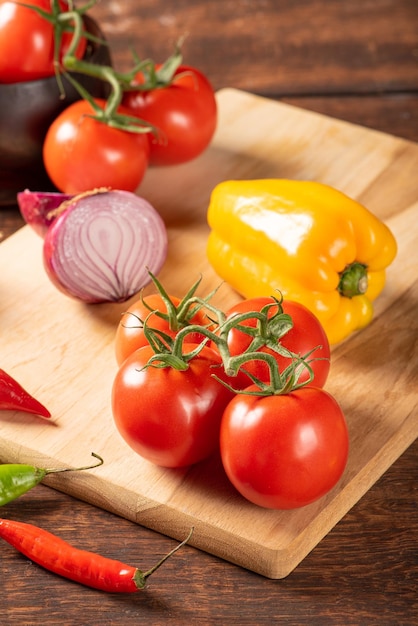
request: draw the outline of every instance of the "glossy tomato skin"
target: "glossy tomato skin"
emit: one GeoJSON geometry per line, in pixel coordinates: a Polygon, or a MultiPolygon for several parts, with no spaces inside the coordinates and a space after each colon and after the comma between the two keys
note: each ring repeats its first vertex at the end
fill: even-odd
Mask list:
{"type": "MultiPolygon", "coordinates": [[[[123,104],[129,108],[132,114],[154,125],[158,132],[149,135],[150,149],[150,165],[162,166],[182,163],[193,159],[203,152],[209,144],[215,132],[217,121],[217,105],[213,90],[207,78],[195,68],[183,65],[176,70],[171,84],[148,91],[127,91],[124,96],[123,104]]],[[[143,78],[138,74],[136,82],[143,83],[143,78]]]]}
{"type": "Polygon", "coordinates": [[[115,424],[121,436],[132,449],[141,456],[156,465],[172,468],[188,466],[205,459],[213,454],[219,448],[219,433],[220,423],[224,409],[234,395],[210,375],[214,372],[218,372],[216,365],[221,363],[217,353],[206,347],[190,363],[189,368],[185,371],[178,371],[172,368],[162,368],[150,367],[142,369],[154,352],[148,345],[137,350],[127,358],[117,372],[112,389],[112,410],[115,424]]]}
{"type": "MultiPolygon", "coordinates": [[[[134,192],[142,180],[148,165],[149,149],[147,137],[143,134],[119,130],[90,117],[94,112],[90,103],[85,100],[81,100],[70,105],[52,123],[46,135],[43,148],[43,158],[46,170],[50,178],[57,188],[64,193],[74,194],[100,187],[106,187],[134,192]]],[[[96,99],[96,103],[104,109],[105,104],[104,100],[96,99]]],[[[121,108],[119,113],[127,113],[121,108]]]]}
{"type": "MultiPolygon", "coordinates": [[[[314,373],[314,379],[311,384],[321,388],[325,385],[330,371],[330,346],[325,331],[316,316],[303,305],[286,299],[282,304],[283,312],[291,316],[293,323],[293,328],[284,335],[280,342],[283,346],[292,352],[301,356],[305,355],[313,349],[317,348],[308,359],[318,359],[309,363],[314,373]]],[[[272,297],[258,297],[241,301],[228,310],[227,319],[236,314],[245,313],[251,311],[260,311],[265,306],[275,302],[272,297]]],[[[229,350],[232,355],[240,354],[246,350],[250,344],[251,338],[243,332],[233,328],[228,336],[228,344],[229,350]]],[[[255,360],[245,364],[245,369],[267,384],[270,379],[268,366],[260,360],[255,360]]],[[[290,364],[291,360],[264,347],[263,351],[273,355],[278,363],[281,372],[290,364]]],[[[300,382],[307,382],[310,373],[305,368],[300,377],[300,382]]],[[[255,326],[257,322],[256,318],[247,320],[245,324],[255,326]]],[[[269,310],[269,315],[277,314],[277,305],[269,310]]]]}
{"type": "MultiPolygon", "coordinates": [[[[333,397],[321,388],[305,387],[285,395],[260,397],[242,394],[237,395],[226,408],[221,425],[220,441],[221,457],[227,475],[234,486],[249,501],[261,507],[284,510],[297,508],[310,504],[327,493],[341,478],[347,462],[349,443],[347,427],[343,412],[333,397]]],[[[258,389],[254,386],[248,389],[258,389]]]]}
{"type": "MultiPolygon", "coordinates": [[[[0,83],[13,83],[37,80],[54,75],[54,28],[52,24],[32,9],[21,5],[14,1],[2,1],[0,5],[0,83]]],[[[64,33],[61,42],[60,61],[68,49],[72,38],[72,33],[64,33]]],[[[31,0],[27,3],[51,13],[51,5],[50,0],[31,0]]],[[[77,58],[82,58],[86,48],[86,39],[82,37],[76,52],[77,58]]],[[[68,10],[68,3],[63,1],[59,3],[63,11],[68,10]]]]}

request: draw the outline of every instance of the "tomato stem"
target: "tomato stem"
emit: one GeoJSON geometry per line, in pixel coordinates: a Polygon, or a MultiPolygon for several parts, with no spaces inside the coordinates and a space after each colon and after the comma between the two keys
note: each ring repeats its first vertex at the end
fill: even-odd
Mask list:
{"type": "MultiPolygon", "coordinates": [[[[287,393],[312,382],[314,376],[308,358],[316,348],[306,355],[302,356],[296,354],[281,346],[276,335],[275,344],[270,347],[289,359],[289,366],[280,373],[278,363],[272,354],[256,351],[270,343],[274,336],[266,330],[267,340],[257,334],[260,328],[266,328],[273,318],[269,319],[266,313],[253,311],[233,316],[229,320],[225,321],[214,331],[198,325],[190,325],[179,331],[173,341],[168,336],[168,340],[172,342],[171,353],[180,363],[182,359],[188,362],[210,341],[215,344],[220,355],[225,373],[231,377],[236,377],[241,370],[248,375],[252,382],[257,384],[260,389],[257,395],[277,395],[287,393]],[[236,328],[248,330],[250,334],[254,334],[254,340],[245,352],[236,356],[231,356],[228,345],[228,336],[231,330],[236,328]],[[270,374],[270,381],[267,385],[253,376],[245,370],[245,363],[256,360],[261,360],[267,364],[270,374]],[[198,347],[189,353],[184,354],[184,346],[187,335],[199,333],[206,338],[198,347]],[[241,326],[242,322],[250,318],[257,318],[260,324],[256,327],[241,326]],[[301,374],[304,370],[308,370],[309,375],[307,381],[299,382],[301,374]]],[[[214,374],[213,376],[232,391],[237,391],[214,374]]],[[[158,361],[158,354],[154,360],[158,361]]]]}
{"type": "Polygon", "coordinates": [[[96,0],[91,0],[81,7],[76,8],[73,1],[69,2],[67,11],[62,11],[58,0],[51,0],[51,13],[27,3],[20,4],[36,11],[39,15],[51,23],[54,29],[54,64],[56,79],[62,96],[64,96],[64,87],[61,75],[63,71],[67,78],[82,98],[88,101],[94,109],[95,113],[94,118],[115,128],[129,132],[138,133],[157,133],[157,129],[149,123],[134,116],[118,113],[118,108],[121,103],[124,91],[129,90],[138,90],[145,91],[169,85],[182,61],[181,49],[182,39],[177,43],[174,53],[157,69],[153,60],[141,60],[134,54],[134,66],[129,72],[121,73],[114,70],[112,66],[99,65],[77,58],[76,53],[82,37],[96,39],[83,29],[83,15],[96,4],[96,0]],[[93,98],[79,83],[70,72],[91,76],[108,83],[111,89],[104,110],[96,106],[93,98]],[[64,32],[71,32],[72,36],[68,48],[60,62],[60,55],[62,36],[64,32]],[[140,83],[135,82],[135,77],[140,73],[144,76],[144,81],[140,83]]]}
{"type": "MultiPolygon", "coordinates": [[[[314,376],[313,372],[308,360],[308,355],[301,357],[293,354],[290,364],[281,373],[277,362],[273,355],[263,352],[247,352],[230,358],[227,365],[226,372],[229,376],[236,376],[240,370],[247,374],[253,383],[257,385],[258,389],[254,391],[242,390],[236,390],[227,384],[226,386],[236,393],[252,395],[283,395],[307,385],[313,380],[314,376]],[[266,363],[269,369],[270,377],[269,383],[265,383],[245,370],[245,363],[255,360],[260,360],[266,363]],[[305,381],[298,382],[302,372],[307,369],[310,377],[305,381]]],[[[226,384],[222,380],[215,376],[221,383],[226,384]]]]}
{"type": "MultiPolygon", "coordinates": [[[[227,318],[223,312],[208,301],[215,291],[205,299],[194,295],[201,281],[201,277],[194,283],[178,306],[174,304],[162,285],[150,271],[150,276],[166,306],[167,312],[155,311],[142,300],[150,312],[145,320],[140,320],[146,338],[154,353],[146,366],[163,367],[172,367],[180,371],[186,370],[189,366],[189,362],[198,355],[209,342],[215,345],[220,357],[224,371],[228,377],[235,378],[241,370],[258,386],[258,391],[250,393],[261,395],[276,395],[288,393],[312,382],[314,375],[309,358],[317,348],[302,356],[292,352],[281,344],[280,340],[293,326],[293,319],[283,311],[282,300],[275,299],[258,311],[250,311],[239,313],[227,318]],[[232,356],[229,349],[228,340],[230,333],[234,329],[247,334],[251,339],[249,346],[242,354],[232,356]],[[264,383],[245,370],[245,364],[256,359],[265,362],[269,370],[269,384],[264,383]],[[181,314],[182,321],[202,309],[210,311],[214,318],[208,326],[186,323],[181,327],[178,322],[181,314]],[[158,315],[170,323],[170,330],[175,331],[175,339],[166,333],[150,327],[148,322],[152,315],[158,315]],[[289,360],[289,364],[282,372],[274,355],[260,350],[265,347],[289,360]],[[194,335],[204,337],[200,343],[187,352],[187,338],[194,335]],[[308,372],[307,380],[301,381],[301,374],[308,372]],[[271,307],[277,307],[277,312],[270,316],[271,307]],[[252,325],[246,324],[251,319],[252,325]]],[[[234,392],[239,392],[230,385],[214,374],[213,377],[234,392]]]]}
{"type": "MultiPolygon", "coordinates": [[[[75,54],[83,33],[83,23],[82,16],[78,10],[76,10],[60,13],[58,9],[58,14],[54,23],[55,32],[60,31],[62,32],[67,22],[71,23],[73,29],[73,33],[66,55],[73,58],[75,54]]],[[[58,57],[59,48],[56,52],[56,60],[58,57]]]]}
{"type": "Polygon", "coordinates": [[[207,307],[209,298],[210,299],[215,291],[208,295],[203,302],[199,299],[194,298],[196,292],[202,280],[201,276],[194,283],[176,307],[161,283],[152,272],[148,270],[149,275],[164,303],[168,314],[165,314],[160,311],[155,311],[147,305],[141,294],[142,304],[151,312],[167,321],[169,326],[170,330],[175,332],[188,324],[190,320],[198,311],[203,306],[207,307]],[[197,304],[197,306],[192,305],[197,304]]]}
{"type": "MultiPolygon", "coordinates": [[[[152,344],[154,350],[159,345],[163,350],[168,348],[172,343],[170,336],[159,330],[152,328],[147,324],[152,314],[166,321],[170,330],[175,333],[184,327],[190,325],[190,320],[203,308],[214,311],[217,318],[217,324],[221,323],[219,317],[217,316],[218,310],[210,305],[209,301],[218,289],[214,289],[205,299],[195,297],[196,291],[202,281],[202,276],[193,284],[186,294],[177,305],[172,300],[162,285],[149,269],[148,273],[166,307],[166,313],[152,308],[143,296],[143,291],[140,295],[141,304],[150,312],[145,320],[141,319],[138,315],[130,311],[125,312],[123,315],[130,315],[134,317],[138,320],[138,326],[142,328],[149,343],[152,344]]],[[[214,323],[209,317],[207,327],[211,327],[214,323]]]]}
{"type": "Polygon", "coordinates": [[[168,86],[170,85],[177,70],[181,64],[182,60],[181,48],[184,38],[181,38],[177,43],[173,54],[157,69],[155,63],[151,60],[141,61],[134,52],[134,58],[137,64],[137,69],[135,73],[129,81],[128,89],[134,91],[147,91],[168,86]],[[140,82],[135,81],[135,75],[141,72],[144,80],[140,82]]]}

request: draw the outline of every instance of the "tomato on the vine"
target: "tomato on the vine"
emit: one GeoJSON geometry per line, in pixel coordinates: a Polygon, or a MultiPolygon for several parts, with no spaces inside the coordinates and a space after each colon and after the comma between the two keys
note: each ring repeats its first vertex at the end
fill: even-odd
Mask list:
{"type": "MultiPolygon", "coordinates": [[[[116,375],[112,390],[112,411],[116,427],[124,440],[139,455],[157,465],[174,468],[192,465],[212,455],[219,447],[219,429],[223,412],[233,394],[217,380],[212,377],[212,373],[221,373],[219,354],[205,346],[199,354],[190,360],[187,369],[183,371],[168,367],[145,366],[154,353],[150,346],[145,346],[132,353],[123,363],[116,375]]],[[[195,346],[190,343],[190,351],[195,346]]]]}
{"type": "MultiPolygon", "coordinates": [[[[180,320],[179,328],[171,328],[168,317],[160,317],[159,312],[167,316],[167,306],[160,294],[156,293],[140,298],[130,305],[122,315],[116,331],[115,346],[116,360],[119,365],[138,348],[148,345],[148,341],[144,331],[144,320],[150,329],[160,331],[174,339],[177,333],[181,328],[190,324],[196,324],[200,326],[207,326],[208,322],[206,315],[202,309],[193,314],[190,319],[180,320]]],[[[186,337],[187,343],[200,343],[205,337],[198,333],[192,333],[186,337]]],[[[168,296],[175,307],[179,306],[180,298],[173,296],[168,296]]]]}
{"type": "MultiPolygon", "coordinates": [[[[146,133],[138,133],[113,127],[92,117],[95,112],[91,104],[86,100],[80,100],[70,105],[56,118],[47,131],[43,148],[44,165],[51,180],[59,190],[65,193],[74,194],[100,187],[107,187],[134,192],[142,180],[148,166],[149,148],[146,133]]],[[[95,99],[96,105],[103,109],[106,103],[100,99],[95,99]]],[[[127,111],[120,106],[117,113],[126,115],[127,111]]]]}
{"type": "MultiPolygon", "coordinates": [[[[158,86],[148,91],[126,91],[122,103],[137,117],[150,123],[156,128],[156,133],[149,134],[150,150],[150,164],[159,166],[183,163],[196,157],[204,151],[211,141],[215,131],[217,122],[217,106],[214,92],[207,78],[195,68],[181,64],[175,72],[170,84],[158,86]]],[[[138,74],[133,84],[142,84],[144,80],[143,74],[138,74]]],[[[161,66],[156,65],[156,71],[161,66]]]]}
{"type": "MultiPolygon", "coordinates": [[[[313,371],[314,377],[312,384],[318,387],[323,387],[328,377],[330,366],[330,346],[324,330],[316,316],[303,305],[292,301],[283,300],[282,305],[283,312],[291,316],[294,326],[279,340],[281,345],[299,356],[304,356],[313,350],[309,357],[309,364],[313,371]]],[[[233,315],[255,311],[260,311],[266,306],[275,302],[273,297],[258,297],[240,301],[226,312],[229,320],[233,315]]],[[[238,329],[233,327],[228,335],[228,347],[232,356],[242,354],[249,346],[251,342],[251,337],[238,329]]],[[[244,364],[243,368],[262,381],[268,383],[270,379],[269,369],[266,363],[260,360],[254,360],[244,364]]],[[[291,359],[265,347],[260,350],[274,356],[279,366],[281,372],[291,363],[291,359]]],[[[309,379],[309,371],[305,369],[300,373],[299,382],[304,382],[309,379]]],[[[256,326],[257,318],[248,318],[241,325],[256,326]]],[[[269,318],[278,312],[278,306],[272,306],[267,313],[269,318]]]]}
{"type": "MultiPolygon", "coordinates": [[[[0,83],[12,83],[36,80],[54,75],[55,71],[54,60],[54,25],[45,18],[38,14],[34,9],[24,5],[19,2],[7,0],[0,2],[0,83]]],[[[58,61],[60,62],[68,49],[72,38],[72,32],[64,32],[62,35],[58,61]]],[[[28,0],[27,3],[51,14],[51,0],[28,0]]],[[[81,37],[75,54],[76,58],[82,58],[86,48],[86,39],[81,37]]],[[[59,6],[62,11],[68,11],[68,3],[61,0],[59,6]]]]}
{"type": "MultiPolygon", "coordinates": [[[[222,462],[228,477],[239,493],[251,502],[261,507],[277,509],[291,509],[304,506],[320,498],[336,485],[343,473],[347,462],[349,443],[346,421],[341,408],[332,396],[322,389],[306,386],[287,394],[262,396],[239,394],[228,404],[221,422],[220,445],[222,462]]],[[[251,386],[247,390],[257,391],[257,386],[251,386]]]]}

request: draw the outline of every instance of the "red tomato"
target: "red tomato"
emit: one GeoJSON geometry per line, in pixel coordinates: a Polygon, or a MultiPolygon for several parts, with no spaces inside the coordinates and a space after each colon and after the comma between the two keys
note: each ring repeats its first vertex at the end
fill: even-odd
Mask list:
{"type": "MultiPolygon", "coordinates": [[[[142,134],[117,129],[90,117],[95,111],[87,100],[80,100],[67,107],[54,121],[48,130],[44,143],[43,152],[44,165],[50,178],[59,190],[65,193],[74,194],[100,187],[106,187],[135,192],[147,169],[149,152],[148,139],[142,134]]],[[[96,98],[96,103],[103,108],[106,102],[96,98]]],[[[121,108],[117,111],[122,114],[127,112],[121,108]]]]}
{"type": "MultiPolygon", "coordinates": [[[[310,362],[314,375],[313,385],[320,387],[324,386],[330,370],[330,346],[324,330],[316,316],[301,304],[291,301],[283,301],[282,306],[284,313],[290,315],[293,321],[293,328],[284,335],[280,340],[281,345],[297,355],[303,356],[315,348],[309,359],[318,359],[310,362]]],[[[233,315],[253,311],[260,311],[265,306],[274,302],[272,297],[258,297],[241,301],[227,312],[227,319],[233,315]]],[[[249,346],[252,338],[238,329],[232,329],[228,336],[228,343],[230,354],[234,356],[243,353],[249,346]]],[[[247,363],[242,367],[264,382],[268,383],[270,378],[268,365],[262,361],[256,360],[247,363]]],[[[262,351],[273,355],[278,363],[281,372],[291,363],[290,359],[264,347],[262,351]]],[[[309,373],[306,368],[301,374],[299,381],[304,383],[309,377],[309,373]]],[[[255,327],[258,320],[250,318],[242,324],[255,327]]],[[[269,309],[269,316],[273,316],[278,310],[277,305],[269,309]]]]}
{"type": "Polygon", "coordinates": [[[218,354],[206,346],[198,356],[192,359],[187,370],[179,371],[169,367],[143,367],[154,353],[149,346],[144,346],[133,353],[126,359],[118,371],[112,389],[112,408],[115,424],[121,436],[133,450],[146,459],[157,465],[174,468],[191,465],[208,457],[219,448],[219,429],[223,412],[233,394],[210,375],[214,372],[218,373],[218,365],[220,361],[218,354]]]}
{"type": "MultiPolygon", "coordinates": [[[[132,114],[152,124],[158,131],[157,135],[153,133],[149,134],[150,148],[150,165],[171,165],[186,162],[198,156],[209,144],[215,131],[217,122],[217,106],[213,90],[207,78],[196,69],[182,64],[176,71],[172,81],[169,85],[142,92],[138,91],[126,92],[122,103],[129,108],[132,114]]],[[[136,78],[137,85],[143,82],[143,76],[139,74],[136,78]]]]}
{"type": "MultiPolygon", "coordinates": [[[[36,80],[54,75],[54,25],[31,8],[23,6],[13,1],[2,1],[0,5],[0,82],[12,83],[36,80]]],[[[51,0],[28,0],[28,3],[51,14],[51,0]]],[[[72,39],[72,33],[63,33],[60,52],[59,62],[67,51],[72,39]]],[[[82,58],[86,48],[86,39],[82,37],[76,53],[77,58],[82,58]]],[[[68,10],[68,2],[60,1],[62,11],[68,10]]]]}
{"type": "MultiPolygon", "coordinates": [[[[305,387],[285,395],[259,396],[238,394],[227,407],[221,422],[220,445],[222,461],[227,475],[234,486],[249,501],[261,507],[279,509],[291,509],[305,506],[326,494],[340,479],[347,463],[349,441],[346,423],[341,409],[333,397],[322,389],[311,387],[305,387]]],[[[257,386],[250,386],[250,390],[256,390],[257,386]]]]}
{"type": "MultiPolygon", "coordinates": [[[[156,311],[166,314],[167,310],[165,302],[159,294],[152,294],[139,299],[129,306],[126,312],[123,313],[117,328],[115,340],[115,350],[117,363],[120,365],[124,360],[138,348],[148,345],[148,341],[145,335],[142,322],[147,318],[147,325],[153,329],[163,332],[173,338],[181,328],[190,324],[197,324],[203,327],[209,323],[203,311],[199,311],[189,320],[179,320],[179,329],[170,328],[168,320],[161,317],[156,313],[150,313],[150,311],[156,311]]],[[[188,343],[200,343],[204,339],[203,335],[192,333],[186,338],[188,343]]],[[[175,307],[180,303],[180,298],[173,296],[169,296],[175,307]]]]}

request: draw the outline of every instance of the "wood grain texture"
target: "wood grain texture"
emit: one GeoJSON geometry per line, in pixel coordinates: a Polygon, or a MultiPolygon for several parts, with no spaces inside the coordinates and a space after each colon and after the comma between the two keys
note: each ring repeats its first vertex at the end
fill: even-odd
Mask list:
{"type": "MultiPolygon", "coordinates": [[[[319,180],[363,201],[390,226],[399,244],[398,258],[388,271],[388,285],[377,303],[374,322],[366,330],[334,350],[328,390],[338,399],[347,417],[351,443],[349,463],[339,486],[319,501],[296,511],[282,512],[259,509],[240,498],[227,481],[217,458],[185,470],[173,471],[155,467],[131,452],[118,436],[110,415],[110,390],[116,369],[113,351],[114,331],[124,304],[87,307],[58,293],[45,276],[41,260],[41,240],[27,226],[0,247],[0,265],[7,268],[0,280],[2,299],[0,313],[5,339],[2,346],[4,368],[10,371],[50,409],[55,419],[51,424],[12,414],[0,424],[0,459],[37,462],[41,466],[82,464],[92,450],[104,456],[106,464],[93,473],[50,477],[45,483],[179,540],[191,525],[196,528],[190,544],[268,577],[281,578],[288,575],[418,436],[418,420],[416,391],[418,327],[413,315],[416,305],[417,233],[410,227],[418,217],[417,188],[402,185],[406,165],[413,171],[418,165],[418,145],[234,90],[222,90],[218,95],[220,124],[211,149],[190,165],[150,171],[139,190],[159,211],[169,230],[169,255],[160,277],[169,292],[183,294],[200,271],[204,275],[203,288],[208,294],[220,281],[208,264],[204,248],[207,236],[206,211],[211,188],[222,179],[272,176],[319,180]],[[16,361],[16,353],[23,354],[31,336],[25,359],[16,361]]],[[[227,307],[239,298],[227,285],[217,295],[218,304],[227,307]]]]}
{"type": "MultiPolygon", "coordinates": [[[[285,580],[272,581],[188,546],[151,579],[148,590],[138,596],[123,598],[101,594],[67,582],[36,567],[7,545],[0,546],[2,592],[0,596],[1,624],[7,626],[59,625],[74,626],[124,626],[128,623],[179,626],[190,623],[262,626],[274,624],[289,626],[416,626],[418,619],[418,444],[417,440],[285,580]]],[[[146,57],[166,58],[188,19],[189,31],[184,50],[186,61],[206,71],[216,88],[235,87],[281,99],[293,104],[418,142],[417,17],[417,0],[308,0],[245,0],[211,3],[212,10],[207,12],[208,0],[153,1],[99,0],[94,11],[100,22],[106,21],[115,61],[120,67],[129,63],[129,44],[146,57]],[[311,15],[324,16],[328,32],[328,45],[324,45],[324,34],[300,20],[298,6],[306,13],[308,6],[311,15]],[[270,6],[269,19],[263,21],[264,29],[255,28],[254,13],[261,13],[270,6]],[[348,11],[352,16],[349,29],[341,18],[348,11]],[[383,19],[369,19],[376,8],[383,19]],[[271,6],[276,7],[277,16],[273,20],[271,6]],[[195,19],[198,11],[205,20],[195,19]],[[262,44],[276,40],[275,46],[262,44]],[[294,51],[298,32],[298,51],[294,51]]],[[[173,541],[144,527],[45,487],[40,487],[2,509],[2,516],[38,523],[74,543],[146,568],[172,547],[173,541]]],[[[0,242],[23,225],[16,206],[0,210],[0,242]]],[[[410,169],[404,177],[404,185],[410,185],[417,177],[410,169]]],[[[22,190],[25,186],[26,172],[22,171],[22,190]]],[[[397,203],[396,194],[392,194],[391,204],[397,203]]]]}
{"type": "Polygon", "coordinates": [[[125,69],[131,67],[130,45],[141,57],[162,60],[171,53],[176,42],[185,35],[184,52],[186,57],[208,74],[216,89],[231,86],[273,97],[288,95],[346,93],[348,83],[352,92],[369,93],[417,90],[418,70],[416,57],[418,6],[414,0],[397,0],[396,4],[382,0],[367,2],[361,0],[312,2],[305,0],[286,1],[282,0],[209,0],[191,3],[186,0],[144,0],[138,5],[137,1],[109,2],[101,0],[91,13],[99,18],[104,30],[115,44],[115,56],[118,66],[125,69]],[[219,45],[219,41],[227,41],[227,46],[219,45]]]}
{"type": "Polygon", "coordinates": [[[330,94],[326,97],[322,96],[284,97],[279,100],[293,105],[370,128],[418,142],[418,94],[411,93],[409,94],[394,94],[388,95],[382,94],[378,97],[371,95],[354,95],[346,94],[342,97],[330,94]]]}
{"type": "MultiPolygon", "coordinates": [[[[298,567],[289,577],[276,581],[267,579],[189,546],[183,549],[150,579],[148,588],[142,594],[122,597],[85,589],[42,570],[6,545],[1,549],[2,592],[0,599],[4,626],[60,625],[123,626],[132,621],[157,626],[183,626],[188,623],[198,623],[206,626],[229,624],[248,626],[271,624],[297,626],[415,626],[418,613],[416,544],[410,536],[412,520],[416,519],[418,495],[417,441],[298,567]]],[[[147,569],[176,543],[168,538],[51,489],[41,486],[4,508],[8,517],[42,526],[78,546],[147,569]]]]}

